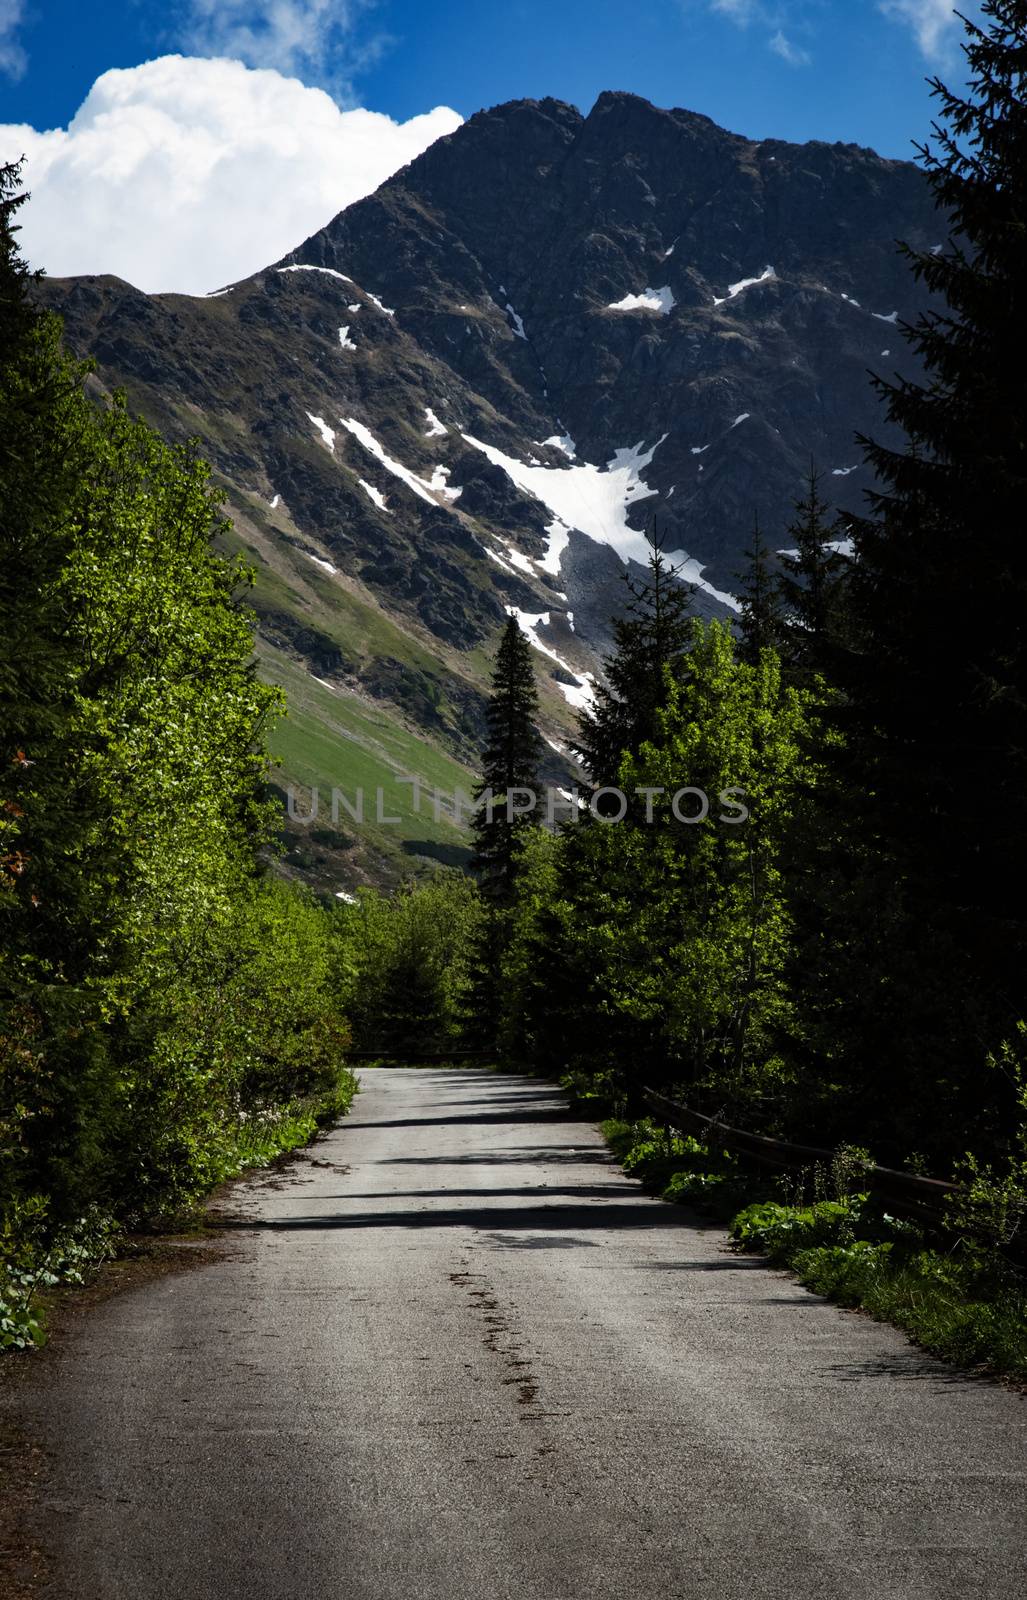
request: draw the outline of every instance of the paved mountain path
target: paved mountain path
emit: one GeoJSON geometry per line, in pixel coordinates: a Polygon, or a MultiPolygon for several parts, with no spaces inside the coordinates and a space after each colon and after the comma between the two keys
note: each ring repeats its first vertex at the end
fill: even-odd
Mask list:
{"type": "Polygon", "coordinates": [[[528,1080],[472,1071],[371,1070],[349,1117],[278,1178],[258,1176],[231,1192],[224,1258],[111,1298],[78,1322],[35,1400],[52,1465],[38,1512],[57,1577],[48,1593],[78,1600],[779,1600],[964,1600],[1027,1593],[1026,1403],[1014,1393],[957,1375],[913,1349],[900,1334],[824,1303],[757,1261],[729,1253],[722,1234],[643,1194],[609,1160],[593,1127],[569,1119],[557,1090],[528,1080]]]}

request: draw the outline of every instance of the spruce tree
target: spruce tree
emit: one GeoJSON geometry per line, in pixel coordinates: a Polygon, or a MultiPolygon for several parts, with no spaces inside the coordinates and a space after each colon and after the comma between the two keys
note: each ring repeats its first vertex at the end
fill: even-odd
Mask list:
{"type": "Polygon", "coordinates": [[[947,1119],[953,1141],[965,1140],[973,1122],[1001,1141],[1004,1111],[989,1093],[1000,1077],[980,1070],[986,1054],[1010,1037],[1022,1012],[1027,926],[1017,882],[1027,881],[1027,549],[1023,533],[1027,485],[1027,94],[1027,4],[1022,0],[985,0],[981,26],[968,23],[969,88],[963,97],[932,81],[941,112],[932,147],[920,149],[938,205],[948,217],[950,241],[938,254],[903,248],[915,276],[945,302],[905,330],[927,373],[923,380],[876,381],[890,419],[909,441],[899,450],[863,441],[878,480],[870,518],[858,525],[853,602],[860,649],[843,658],[843,686],[852,705],[852,779],[864,792],[863,828],[876,838],[882,880],[903,886],[889,932],[889,952],[869,981],[885,1037],[879,1040],[883,1074],[895,1064],[913,1098],[932,1092],[933,1120],[947,1119]]]}
{"type": "Polygon", "coordinates": [[[519,853],[526,829],[540,822],[540,799],[533,812],[519,812],[520,801],[512,793],[519,788],[537,794],[542,746],[535,726],[539,708],[530,646],[514,615],[506,624],[497,655],[487,716],[488,740],[483,756],[482,776],[474,791],[476,801],[491,794],[491,804],[481,804],[474,814],[475,854],[472,863],[483,896],[493,904],[506,905],[512,897],[519,853]]]}
{"type": "Polygon", "coordinates": [[[695,587],[681,582],[659,548],[653,548],[648,564],[648,576],[642,580],[623,575],[630,595],[624,614],[612,622],[615,649],[604,661],[604,681],[596,686],[594,705],[580,713],[578,739],[571,746],[581,758],[595,786],[616,785],[620,762],[625,752],[636,753],[643,743],[658,735],[657,713],[667,704],[666,672],[677,680],[683,679],[692,630],[690,603],[695,587]]]}
{"type": "Polygon", "coordinates": [[[824,669],[840,630],[840,614],[843,602],[843,588],[849,565],[848,559],[832,547],[844,538],[844,528],[821,494],[822,477],[811,460],[804,495],[796,502],[794,518],[787,530],[787,538],[795,547],[795,554],[782,555],[782,571],[778,578],[778,596],[787,618],[781,637],[783,654],[794,675],[806,681],[814,672],[824,669]]]}
{"type": "Polygon", "coordinates": [[[770,553],[757,514],[754,518],[752,541],[745,553],[746,566],[739,574],[741,611],[739,627],[741,637],[740,658],[751,665],[758,665],[763,651],[780,647],[784,626],[783,609],[778,584],[772,571],[769,558],[770,553]]]}
{"type": "Polygon", "coordinates": [[[19,253],[16,236],[19,230],[16,220],[18,211],[28,198],[27,193],[20,190],[21,162],[0,164],[0,367],[6,365],[30,333],[39,316],[30,305],[28,290],[34,276],[19,253]]]}

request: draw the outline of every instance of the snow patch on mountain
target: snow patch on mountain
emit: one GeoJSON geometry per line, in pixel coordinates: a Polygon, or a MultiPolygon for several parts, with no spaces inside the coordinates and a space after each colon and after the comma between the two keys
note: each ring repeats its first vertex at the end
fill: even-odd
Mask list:
{"type": "Polygon", "coordinates": [[[775,279],[777,275],[773,266],[768,265],[760,275],[743,279],[728,286],[728,294],[724,297],[714,297],[714,306],[718,307],[737,297],[747,289],[760,283],[775,279]]]}
{"type": "Polygon", "coordinates": [[[340,326],[338,330],[339,341],[341,349],[355,350],[357,347],[353,341],[349,338],[349,325],[344,326],[340,326]]]}
{"type": "Polygon", "coordinates": [[[330,428],[322,417],[306,413],[311,423],[317,428],[325,445],[334,452],[336,434],[334,430],[330,428]]]}
{"type": "Polygon", "coordinates": [[[545,555],[536,561],[539,570],[553,576],[559,576],[562,555],[569,541],[569,530],[558,518],[546,526],[548,540],[545,555]]]}
{"type": "Polygon", "coordinates": [[[396,311],[386,306],[379,297],[369,291],[365,291],[367,297],[382,313],[391,318],[395,317],[396,311]]]}
{"type": "Polygon", "coordinates": [[[681,550],[669,554],[666,559],[668,563],[682,580],[694,585],[734,612],[740,613],[741,607],[736,597],[728,592],[719,590],[701,575],[706,567],[696,559],[688,556],[681,550]]]}
{"type": "Polygon", "coordinates": [[[607,309],[624,312],[638,310],[652,311],[667,316],[677,303],[670,286],[658,288],[648,287],[638,294],[626,294],[620,301],[607,304],[607,309]]]}
{"type": "Polygon", "coordinates": [[[527,336],[524,325],[523,319],[508,301],[504,307],[513,324],[513,331],[515,335],[523,340],[527,340],[527,336]]]}
{"type": "Polygon", "coordinates": [[[329,574],[335,574],[338,570],[334,564],[327,560],[307,552],[303,552],[310,561],[329,574]]]}
{"type": "Polygon", "coordinates": [[[557,686],[571,705],[579,709],[590,704],[594,696],[594,676],[590,673],[579,674],[554,650],[539,638],[537,630],[540,626],[549,627],[551,612],[544,612],[536,614],[527,613],[510,604],[505,607],[508,615],[515,618],[521,631],[527,636],[532,646],[555,663],[575,681],[572,685],[555,680],[557,686]]]}
{"type": "Polygon", "coordinates": [[[440,436],[447,434],[448,430],[446,426],[442,424],[431,407],[425,407],[425,414],[429,424],[425,434],[428,438],[440,436]]]}
{"type": "Polygon", "coordinates": [[[517,550],[512,546],[507,546],[505,551],[507,559],[512,566],[527,576],[534,579],[536,574],[530,559],[517,550]]]}
{"type": "Polygon", "coordinates": [[[362,478],[358,478],[358,482],[375,505],[380,509],[392,515],[385,496],[378,488],[362,478]]]}
{"type": "MultiPolygon", "coordinates": [[[[854,541],[850,538],[837,541],[826,542],[824,548],[850,559],[854,557],[855,553],[854,541]]],[[[801,552],[797,549],[778,549],[777,554],[795,560],[799,559],[801,552]]]]}
{"type": "Polygon", "coordinates": [[[512,576],[516,576],[516,569],[502,556],[495,549],[484,544],[482,547],[487,555],[497,563],[507,573],[512,576]]]}
{"type": "Polygon", "coordinates": [[[898,325],[898,311],[894,311],[887,315],[876,313],[870,313],[874,318],[883,322],[894,325],[898,325]]]}
{"type": "Polygon", "coordinates": [[[303,272],[315,272],[324,274],[343,282],[352,283],[353,279],[333,269],[313,264],[298,264],[275,268],[276,272],[281,274],[303,272]]]}
{"type": "Polygon", "coordinates": [[[463,492],[462,487],[449,487],[448,480],[451,469],[442,465],[437,465],[433,471],[432,477],[428,482],[430,489],[436,493],[441,493],[448,502],[455,502],[463,492]]]}
{"type": "Polygon", "coordinates": [[[339,417],[343,427],[392,474],[399,479],[421,499],[434,506],[440,504],[436,496],[441,493],[448,500],[456,499],[460,491],[447,489],[444,475],[440,481],[439,473],[447,474],[448,469],[436,468],[432,481],[424,480],[390,456],[381,444],[366,426],[355,419],[339,417]]]}
{"type": "Polygon", "coordinates": [[[568,685],[556,679],[557,686],[571,707],[576,710],[583,710],[591,707],[595,699],[595,677],[590,671],[578,676],[578,683],[574,685],[568,685]]]}
{"type": "Polygon", "coordinates": [[[527,465],[466,433],[461,437],[503,470],[517,487],[541,501],[557,518],[557,527],[549,527],[550,543],[540,567],[554,573],[559,570],[555,547],[563,551],[569,529],[576,528],[595,542],[610,545],[625,562],[631,559],[647,563],[651,548],[644,533],[629,526],[626,513],[637,503],[658,493],[646,485],[641,475],[667,436],[666,432],[647,451],[642,440],[630,448],[618,449],[603,468],[586,462],[557,468],[527,465]]]}

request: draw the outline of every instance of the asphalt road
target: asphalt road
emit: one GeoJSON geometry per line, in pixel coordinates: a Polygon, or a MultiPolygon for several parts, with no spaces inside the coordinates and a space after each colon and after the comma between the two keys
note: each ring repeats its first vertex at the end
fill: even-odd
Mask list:
{"type": "Polygon", "coordinates": [[[36,1401],[51,1469],[39,1515],[57,1578],[49,1593],[75,1600],[710,1600],[1000,1599],[1027,1594],[1026,1401],[996,1386],[961,1377],[914,1350],[900,1334],[824,1303],[758,1262],[729,1253],[722,1234],[643,1194],[610,1163],[594,1128],[568,1119],[555,1089],[474,1071],[367,1071],[353,1114],[278,1179],[258,1177],[233,1191],[224,1258],[112,1298],[80,1321],[36,1401]]]}

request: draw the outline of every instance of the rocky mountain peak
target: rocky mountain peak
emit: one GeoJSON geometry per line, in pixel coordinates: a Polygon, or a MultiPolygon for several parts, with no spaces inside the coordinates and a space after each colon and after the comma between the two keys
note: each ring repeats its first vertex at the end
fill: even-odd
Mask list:
{"type": "Polygon", "coordinates": [[[173,438],[197,433],[227,491],[242,543],[268,569],[256,592],[269,640],[338,680],[392,698],[453,750],[473,748],[485,647],[513,606],[534,640],[554,735],[583,700],[623,592],[618,577],[658,539],[699,587],[698,608],[730,616],[737,570],[755,509],[778,546],[812,455],[840,509],[858,510],[869,485],[855,434],[884,431],[867,371],[900,369],[906,361],[899,323],[922,309],[925,296],[896,250],[897,238],[929,250],[945,237],[922,172],[855,146],[747,140],[686,109],[661,110],[632,94],[606,92],[586,114],[557,100],[519,100],[480,112],[269,268],[213,297],[143,296],[112,279],[49,284],[75,349],[96,356],[101,383],[126,387],[133,402],[173,438]],[[390,643],[367,621],[357,649],[347,633],[357,603],[387,620],[390,643]]]}

